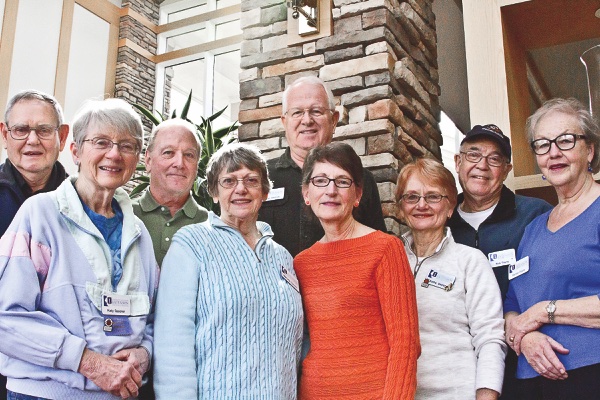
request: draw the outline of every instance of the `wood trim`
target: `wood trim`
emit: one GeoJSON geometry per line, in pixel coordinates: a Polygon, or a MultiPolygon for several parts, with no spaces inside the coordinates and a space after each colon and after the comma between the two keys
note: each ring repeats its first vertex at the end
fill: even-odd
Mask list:
{"type": "Polygon", "coordinates": [[[0,46],[0,89],[0,109],[2,113],[6,106],[8,99],[8,91],[11,73],[12,57],[14,47],[15,33],[16,29],[19,0],[6,0],[5,5],[0,46]]]}
{"type": "Polygon", "coordinates": [[[75,2],[89,11],[108,22],[111,24],[115,24],[118,26],[120,18],[120,8],[106,0],[107,1],[87,0],[75,0],[75,2]]]}
{"type": "Polygon", "coordinates": [[[75,0],[63,0],[63,5],[58,50],[55,79],[54,94],[60,104],[65,104],[69,60],[71,39],[72,33],[74,13],[75,0]]]}
{"type": "Polygon", "coordinates": [[[222,39],[221,39],[198,45],[189,47],[182,49],[173,51],[155,56],[154,61],[157,64],[188,56],[213,50],[219,48],[241,43],[242,39],[242,35],[237,35],[222,39]]]}
{"type": "Polygon", "coordinates": [[[241,4],[239,4],[208,12],[195,16],[189,17],[184,19],[161,25],[158,25],[156,33],[163,33],[177,29],[183,28],[187,26],[204,22],[214,19],[230,15],[241,12],[241,4]]]}
{"type": "Polygon", "coordinates": [[[127,47],[131,49],[146,59],[156,63],[155,58],[157,57],[151,53],[147,50],[137,44],[129,39],[123,38],[120,39],[118,39],[118,46],[119,48],[123,47],[127,47]]]}
{"type": "Polygon", "coordinates": [[[114,97],[116,86],[115,88],[116,74],[116,69],[118,54],[119,28],[119,24],[111,24],[109,30],[109,45],[107,51],[107,63],[105,83],[105,95],[108,97],[114,97]]]}
{"type": "Polygon", "coordinates": [[[129,16],[135,20],[148,28],[156,34],[158,34],[158,26],[143,15],[138,12],[134,10],[128,5],[120,9],[120,17],[129,16]]]}

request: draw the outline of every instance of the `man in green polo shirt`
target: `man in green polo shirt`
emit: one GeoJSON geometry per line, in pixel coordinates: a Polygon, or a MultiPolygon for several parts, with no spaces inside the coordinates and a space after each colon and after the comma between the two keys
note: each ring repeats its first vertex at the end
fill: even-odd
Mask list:
{"type": "Polygon", "coordinates": [[[196,203],[190,192],[197,175],[197,168],[201,150],[201,145],[195,133],[194,125],[184,120],[176,118],[164,121],[153,129],[145,156],[146,171],[150,174],[150,186],[133,204],[134,213],[143,221],[149,232],[153,242],[155,256],[160,267],[175,233],[180,228],[189,224],[202,222],[207,219],[207,210],[196,203]]]}

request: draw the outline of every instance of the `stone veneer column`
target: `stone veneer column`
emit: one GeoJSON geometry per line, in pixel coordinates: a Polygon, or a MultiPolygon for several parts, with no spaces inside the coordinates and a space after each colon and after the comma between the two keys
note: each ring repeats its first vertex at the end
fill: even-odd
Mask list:
{"type": "Polygon", "coordinates": [[[400,1],[396,0],[334,0],[333,10],[334,32],[332,36],[287,47],[287,12],[285,3],[280,0],[241,0],[242,13],[241,22],[244,40],[241,47],[240,99],[241,97],[239,139],[257,145],[269,157],[279,156],[287,145],[280,119],[282,90],[300,76],[313,75],[321,77],[333,91],[341,117],[333,139],[350,143],[376,177],[388,229],[398,234],[400,230],[397,207],[393,194],[398,171],[405,164],[417,157],[428,156],[441,159],[440,146],[443,140],[437,123],[440,115],[435,18],[429,0],[400,1]]]}
{"type": "MultiPolygon", "coordinates": [[[[126,46],[121,46],[118,50],[115,86],[115,97],[121,98],[131,103],[142,105],[149,109],[153,109],[156,79],[156,64],[143,55],[126,46]]],[[[119,39],[127,39],[153,55],[157,54],[157,35],[150,29],[129,15],[121,16],[119,31],[119,39]]],[[[159,6],[155,0],[122,0],[122,8],[128,6],[154,24],[158,25],[159,19],[159,6]]],[[[147,128],[151,128],[150,122],[143,118],[144,123],[148,124],[147,128]]]]}

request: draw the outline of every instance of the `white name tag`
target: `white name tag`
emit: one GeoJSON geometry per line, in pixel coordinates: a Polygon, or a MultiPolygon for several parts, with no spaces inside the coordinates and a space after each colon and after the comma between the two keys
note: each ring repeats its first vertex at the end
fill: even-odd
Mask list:
{"type": "Polygon", "coordinates": [[[113,293],[102,293],[102,313],[105,315],[118,315],[127,316],[131,315],[131,300],[129,296],[125,295],[120,295],[113,293]]]}
{"type": "Polygon", "coordinates": [[[292,274],[286,267],[282,266],[281,269],[281,275],[285,281],[286,280],[298,293],[299,291],[299,283],[297,277],[292,274]]]}
{"type": "Polygon", "coordinates": [[[529,271],[529,257],[527,256],[518,261],[513,265],[509,266],[509,280],[511,280],[529,271]]]}
{"type": "Polygon", "coordinates": [[[440,288],[446,291],[452,290],[454,284],[456,279],[456,277],[442,272],[431,269],[427,277],[423,282],[421,286],[426,288],[430,286],[440,288]]]}
{"type": "Polygon", "coordinates": [[[282,188],[274,188],[270,190],[267,199],[264,201],[269,201],[283,199],[284,197],[284,193],[285,187],[280,187],[282,188]]]}
{"type": "Polygon", "coordinates": [[[515,250],[513,249],[506,249],[506,250],[494,252],[488,254],[488,259],[490,264],[492,268],[508,265],[515,265],[516,261],[515,250]]]}

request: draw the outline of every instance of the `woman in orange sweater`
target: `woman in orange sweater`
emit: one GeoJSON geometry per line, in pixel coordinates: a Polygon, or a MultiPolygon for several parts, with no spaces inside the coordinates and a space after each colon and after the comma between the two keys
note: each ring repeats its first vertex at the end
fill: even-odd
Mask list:
{"type": "Polygon", "coordinates": [[[322,224],[325,234],[321,240],[295,257],[294,266],[299,279],[310,339],[310,350],[303,362],[299,396],[299,400],[322,399],[413,399],[416,386],[416,362],[420,352],[417,312],[414,283],[402,242],[398,238],[370,228],[357,222],[352,211],[358,206],[362,193],[363,171],[360,159],[350,145],[336,142],[313,149],[305,161],[303,172],[303,193],[305,201],[322,224]]]}

